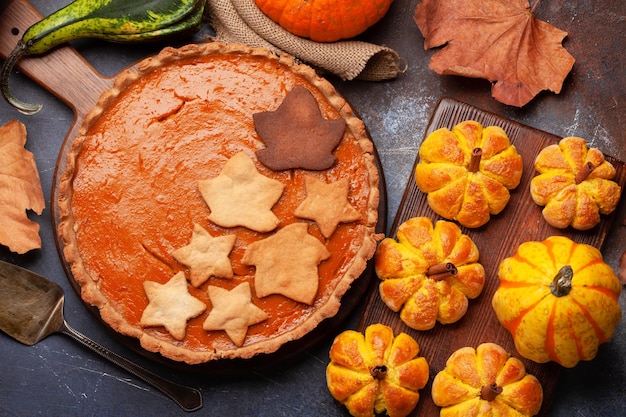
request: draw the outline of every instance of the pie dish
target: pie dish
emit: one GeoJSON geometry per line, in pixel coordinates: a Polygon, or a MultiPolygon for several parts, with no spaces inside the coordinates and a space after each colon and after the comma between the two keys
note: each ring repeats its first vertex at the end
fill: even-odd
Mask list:
{"type": "MultiPolygon", "coordinates": [[[[275,350],[312,332],[324,319],[336,316],[343,296],[364,271],[376,248],[380,179],[374,156],[374,148],[363,124],[343,97],[311,68],[295,62],[291,57],[241,45],[212,42],[167,49],[120,74],[90,112],[68,150],[66,169],[61,169],[58,190],[58,232],[63,254],[85,302],[97,308],[103,321],[120,334],[136,338],[144,349],[175,361],[196,365],[222,359],[245,359],[275,350]],[[286,99],[303,91],[308,101],[312,96],[325,122],[345,121],[337,146],[332,149],[332,166],[314,169],[295,166],[273,170],[261,162],[258,156],[267,153],[269,140],[260,138],[254,118],[268,114],[277,121],[303,106],[315,113],[300,100],[286,99]]],[[[284,134],[283,129],[299,130],[303,122],[299,118],[272,134],[284,134]]],[[[308,156],[295,145],[292,153],[308,156]]]]}

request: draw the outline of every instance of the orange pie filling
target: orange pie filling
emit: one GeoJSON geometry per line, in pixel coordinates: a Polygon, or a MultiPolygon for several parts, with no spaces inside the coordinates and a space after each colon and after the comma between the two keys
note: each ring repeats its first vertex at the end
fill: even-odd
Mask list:
{"type": "Polygon", "coordinates": [[[144,347],[174,359],[194,363],[229,357],[249,357],[257,353],[274,351],[282,344],[312,330],[323,318],[334,315],[339,306],[337,301],[363,270],[375,247],[373,235],[378,203],[378,178],[373,162],[372,147],[359,120],[352,115],[349,106],[334,94],[332,89],[307,71],[295,70],[296,64],[247,51],[214,51],[210,52],[159,57],[166,64],[155,65],[153,59],[138,68],[142,76],[128,75],[119,91],[97,108],[72,148],[65,177],[60,187],[61,224],[59,230],[65,245],[64,253],[74,276],[81,285],[84,300],[98,307],[104,320],[119,332],[140,338],[144,347]],[[338,161],[329,169],[318,172],[295,169],[273,171],[259,162],[254,153],[266,147],[254,129],[253,114],[276,109],[291,89],[300,84],[312,92],[324,117],[330,119],[345,118],[349,120],[342,140],[333,153],[338,161]],[[141,326],[140,319],[149,302],[143,281],[166,283],[180,270],[189,275],[189,268],[171,256],[175,250],[189,244],[194,224],[199,224],[214,237],[235,234],[236,241],[229,255],[234,275],[231,279],[212,277],[198,287],[188,286],[189,293],[207,305],[206,311],[188,321],[183,340],[177,340],[162,326],[141,326]],[[241,259],[250,243],[266,238],[292,222],[307,222],[309,233],[325,245],[331,255],[318,265],[319,285],[314,302],[310,305],[276,294],[258,298],[254,290],[255,267],[242,264],[241,259]],[[223,228],[208,220],[210,209],[199,191],[198,181],[217,177],[227,161],[242,150],[250,157],[259,173],[284,184],[284,191],[271,210],[280,220],[277,229],[267,233],[259,233],[244,227],[223,228]],[[358,220],[340,224],[329,238],[324,237],[315,221],[295,217],[294,210],[306,197],[305,176],[314,176],[328,183],[347,177],[350,181],[348,201],[361,214],[358,220]],[[265,312],[269,318],[248,327],[243,346],[237,347],[224,331],[206,331],[202,325],[213,306],[206,290],[209,285],[230,290],[243,282],[250,283],[253,304],[265,312]]]}

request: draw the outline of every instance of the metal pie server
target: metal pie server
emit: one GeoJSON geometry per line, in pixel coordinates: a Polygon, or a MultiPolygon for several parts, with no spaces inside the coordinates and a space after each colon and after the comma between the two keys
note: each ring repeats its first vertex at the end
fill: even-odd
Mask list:
{"type": "Polygon", "coordinates": [[[194,411],[202,407],[202,396],[198,390],[171,382],[133,363],[91,340],[68,325],[63,316],[64,296],[63,289],[55,283],[33,272],[0,260],[0,329],[18,341],[27,345],[33,345],[52,333],[62,333],[69,336],[112,362],[156,388],[172,399],[185,411],[194,411]]]}

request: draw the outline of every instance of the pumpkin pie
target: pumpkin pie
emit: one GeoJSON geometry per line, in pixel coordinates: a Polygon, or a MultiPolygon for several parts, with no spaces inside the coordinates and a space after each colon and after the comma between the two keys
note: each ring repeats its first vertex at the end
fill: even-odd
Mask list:
{"type": "Polygon", "coordinates": [[[121,73],[88,115],[68,151],[66,168],[61,170],[58,197],[59,233],[64,255],[85,302],[98,308],[101,318],[115,331],[138,339],[145,350],[193,365],[221,359],[249,358],[262,353],[271,353],[314,330],[323,320],[337,314],[343,295],[364,271],[376,248],[380,177],[375,163],[373,146],[364,125],[341,95],[311,68],[297,63],[287,55],[277,56],[266,50],[213,42],[166,49],[121,73]],[[308,116],[294,119],[288,116],[294,113],[308,116]],[[329,203],[336,210],[324,211],[329,203]],[[265,165],[264,160],[281,163],[265,165]],[[318,159],[322,164],[308,165],[318,159]]]}

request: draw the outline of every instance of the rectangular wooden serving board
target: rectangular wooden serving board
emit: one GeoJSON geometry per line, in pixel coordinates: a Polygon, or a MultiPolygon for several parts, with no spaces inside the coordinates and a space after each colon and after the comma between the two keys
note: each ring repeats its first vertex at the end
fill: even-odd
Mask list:
{"type": "MultiPolygon", "coordinates": [[[[524,165],[523,175],[519,186],[511,192],[511,199],[503,212],[491,218],[486,225],[475,229],[461,228],[476,244],[480,253],[480,262],[485,269],[487,278],[483,291],[477,299],[470,300],[468,310],[464,317],[456,323],[447,325],[437,324],[432,330],[418,331],[411,329],[402,322],[398,314],[388,308],[382,301],[378,292],[378,282],[374,282],[369,292],[358,328],[362,332],[369,324],[380,323],[393,327],[395,335],[403,331],[415,338],[420,347],[420,355],[426,358],[430,366],[429,382],[420,392],[420,401],[410,416],[438,416],[440,409],[432,402],[431,389],[434,376],[445,367],[446,360],[457,349],[467,346],[476,347],[481,343],[490,342],[497,343],[524,362],[528,373],[535,375],[541,382],[544,392],[544,402],[539,416],[547,416],[561,369],[556,363],[538,364],[523,358],[517,353],[511,336],[498,322],[491,305],[491,299],[499,284],[497,272],[500,262],[505,258],[513,255],[520,244],[526,241],[541,241],[552,235],[564,235],[576,242],[588,244],[601,249],[615,217],[615,212],[608,216],[602,216],[601,224],[588,231],[577,231],[571,228],[562,230],[551,227],[542,217],[541,208],[535,204],[531,198],[529,189],[531,180],[535,176],[534,161],[537,155],[544,147],[559,142],[560,137],[518,123],[449,98],[443,98],[436,107],[423,138],[435,130],[444,127],[451,128],[464,120],[474,120],[485,126],[496,125],[504,129],[522,157],[524,165]]],[[[390,237],[395,238],[397,227],[409,218],[421,216],[429,217],[433,222],[442,218],[433,212],[427,204],[426,195],[418,189],[411,174],[390,232],[390,237]]],[[[626,181],[626,168],[623,162],[607,156],[607,160],[615,166],[617,174],[614,179],[623,189],[626,181]]]]}

